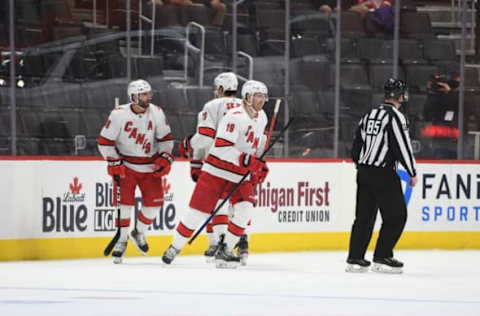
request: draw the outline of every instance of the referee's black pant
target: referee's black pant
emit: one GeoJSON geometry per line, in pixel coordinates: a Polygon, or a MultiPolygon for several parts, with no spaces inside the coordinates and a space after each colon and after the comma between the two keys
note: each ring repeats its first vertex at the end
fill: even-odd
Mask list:
{"type": "Polygon", "coordinates": [[[387,168],[379,168],[363,166],[359,165],[357,175],[357,192],[355,216],[350,238],[349,259],[363,259],[371,238],[378,208],[379,208],[382,219],[382,225],[379,234],[374,253],[374,258],[388,258],[393,257],[393,249],[402,233],[407,219],[407,210],[401,186],[400,179],[395,170],[387,168]]]}

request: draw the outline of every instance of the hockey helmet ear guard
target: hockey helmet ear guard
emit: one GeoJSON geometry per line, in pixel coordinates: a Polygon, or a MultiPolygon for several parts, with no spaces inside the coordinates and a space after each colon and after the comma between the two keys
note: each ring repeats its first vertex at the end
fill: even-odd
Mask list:
{"type": "Polygon", "coordinates": [[[131,82],[129,84],[127,89],[127,93],[131,102],[133,102],[132,97],[132,95],[137,95],[137,96],[142,93],[150,92],[151,94],[152,90],[151,85],[146,81],[142,79],[138,79],[131,82]]]}
{"type": "Polygon", "coordinates": [[[409,95],[407,85],[405,81],[397,79],[391,78],[390,78],[385,82],[384,86],[384,90],[385,98],[390,98],[399,99],[401,95],[402,97],[403,95],[403,102],[407,102],[408,100],[409,95]]]}
{"type": "Polygon", "coordinates": [[[237,91],[238,87],[238,80],[236,75],[232,72],[225,72],[220,74],[215,77],[214,82],[215,89],[220,89],[218,88],[222,87],[224,93],[228,91],[233,92],[237,91]]]}
{"type": "Polygon", "coordinates": [[[254,80],[250,80],[246,82],[245,82],[242,88],[241,93],[242,99],[246,99],[247,94],[248,95],[253,95],[256,93],[262,93],[266,96],[266,101],[268,101],[268,89],[264,83],[259,81],[254,80]]]}

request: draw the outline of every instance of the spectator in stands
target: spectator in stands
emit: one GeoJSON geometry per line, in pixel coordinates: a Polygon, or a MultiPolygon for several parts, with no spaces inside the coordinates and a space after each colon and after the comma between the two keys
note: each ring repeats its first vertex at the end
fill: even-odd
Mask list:
{"type": "MultiPolygon", "coordinates": [[[[460,76],[458,72],[452,72],[449,74],[434,74],[427,83],[428,94],[423,113],[424,119],[427,124],[422,131],[423,136],[431,139],[432,154],[434,158],[457,159],[456,145],[459,134],[458,125],[458,108],[460,76]]],[[[465,112],[464,119],[464,131],[475,130],[479,128],[477,116],[473,113],[469,113],[465,112]]],[[[472,146],[468,142],[468,137],[466,137],[466,148],[472,146]]]]}
{"type": "Polygon", "coordinates": [[[391,8],[392,4],[393,1],[381,0],[356,0],[356,3],[349,8],[349,10],[357,12],[361,15],[362,19],[363,19],[368,12],[372,12],[378,10],[378,9],[391,8]]]}
{"type": "MultiPolygon", "coordinates": [[[[326,13],[331,13],[335,8],[336,10],[337,0],[312,0],[313,5],[320,11],[326,13]]],[[[356,0],[347,0],[342,2],[342,10],[348,10],[351,6],[357,2],[356,0]]]]}
{"type": "Polygon", "coordinates": [[[336,6],[337,1],[335,0],[312,0],[313,5],[320,11],[326,13],[331,13],[332,11],[336,6]]]}
{"type": "Polygon", "coordinates": [[[223,26],[224,17],[226,12],[226,5],[220,0],[152,0],[158,5],[166,4],[179,5],[187,5],[191,6],[200,5],[198,6],[204,5],[212,9],[213,11],[212,25],[219,26],[219,27],[223,26]]]}
{"type": "Polygon", "coordinates": [[[423,114],[425,121],[435,123],[444,122],[446,118],[452,117],[452,121],[454,116],[456,118],[458,107],[458,90],[460,79],[458,72],[453,72],[447,75],[433,74],[431,79],[427,83],[428,96],[424,108],[423,114]]]}
{"type": "MultiPolygon", "coordinates": [[[[427,82],[428,96],[424,108],[423,114],[425,121],[435,123],[441,123],[446,121],[451,116],[453,116],[453,120],[457,121],[458,109],[460,75],[456,70],[447,75],[442,75],[436,74],[432,76],[431,80],[427,82]]],[[[465,111],[465,127],[466,131],[471,130],[479,130],[480,128],[478,121],[478,113],[465,111]]]]}

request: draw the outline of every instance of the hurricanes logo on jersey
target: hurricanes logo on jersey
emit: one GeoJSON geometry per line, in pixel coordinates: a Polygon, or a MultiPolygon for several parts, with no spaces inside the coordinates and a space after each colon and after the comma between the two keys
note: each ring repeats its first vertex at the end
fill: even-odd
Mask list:
{"type": "MultiPolygon", "coordinates": [[[[151,143],[146,138],[146,134],[144,133],[139,133],[136,127],[132,127],[133,123],[132,121],[128,121],[125,125],[124,131],[128,133],[129,133],[128,138],[132,138],[135,139],[135,144],[141,145],[143,150],[146,154],[150,153],[151,149],[151,143]]],[[[152,130],[153,128],[151,121],[150,121],[148,126],[148,130],[152,130]]]]}
{"type": "Polygon", "coordinates": [[[255,134],[253,130],[251,125],[249,125],[245,134],[246,138],[247,138],[246,141],[248,143],[252,143],[252,147],[255,149],[258,148],[259,142],[259,137],[255,137],[255,134]]]}

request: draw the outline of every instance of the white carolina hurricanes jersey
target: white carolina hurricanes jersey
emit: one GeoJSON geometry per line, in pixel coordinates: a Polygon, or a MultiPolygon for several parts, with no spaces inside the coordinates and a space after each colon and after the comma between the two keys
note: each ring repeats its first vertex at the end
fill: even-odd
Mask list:
{"type": "Polygon", "coordinates": [[[206,156],[214,140],[217,128],[221,119],[228,111],[242,106],[242,100],[234,97],[221,97],[207,102],[202,110],[198,115],[197,131],[191,140],[191,145],[193,149],[193,160],[203,160],[206,156]]]}
{"type": "Polygon", "coordinates": [[[150,104],[145,113],[137,114],[132,110],[131,104],[117,106],[111,113],[107,121],[101,131],[98,141],[98,147],[100,152],[105,159],[109,161],[123,160],[125,166],[139,172],[153,172],[153,163],[160,152],[171,152],[173,145],[173,139],[170,127],[162,109],[156,105],[150,104]]]}
{"type": "Polygon", "coordinates": [[[252,119],[247,113],[245,108],[243,106],[230,110],[220,121],[217,131],[214,144],[211,148],[205,161],[202,170],[211,174],[228,180],[234,182],[238,182],[249,171],[239,164],[239,158],[242,153],[257,155],[262,152],[265,140],[264,132],[267,124],[267,117],[263,109],[259,112],[257,117],[252,119]]]}

